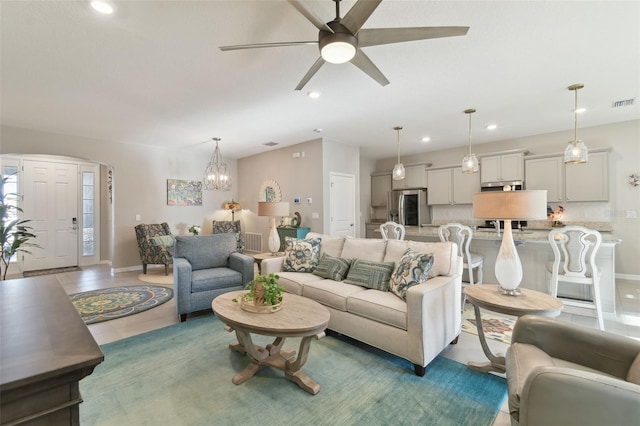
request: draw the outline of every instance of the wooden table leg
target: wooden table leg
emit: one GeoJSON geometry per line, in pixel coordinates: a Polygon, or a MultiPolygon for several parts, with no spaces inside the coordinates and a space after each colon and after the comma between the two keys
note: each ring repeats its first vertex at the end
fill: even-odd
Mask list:
{"type": "Polygon", "coordinates": [[[302,389],[314,395],[320,391],[320,385],[314,381],[305,373],[301,369],[306,362],[308,358],[311,340],[317,340],[325,336],[324,331],[316,335],[303,337],[300,343],[299,354],[295,360],[287,360],[285,367],[285,377],[297,384],[302,389]]]}
{"type": "Polygon", "coordinates": [[[505,364],[505,360],[504,356],[497,356],[492,353],[488,345],[484,334],[481,315],[480,308],[473,304],[476,321],[476,325],[480,342],[484,353],[490,361],[482,363],[474,362],[469,362],[468,367],[476,371],[487,372],[493,371],[503,373],[506,371],[505,364]]]}

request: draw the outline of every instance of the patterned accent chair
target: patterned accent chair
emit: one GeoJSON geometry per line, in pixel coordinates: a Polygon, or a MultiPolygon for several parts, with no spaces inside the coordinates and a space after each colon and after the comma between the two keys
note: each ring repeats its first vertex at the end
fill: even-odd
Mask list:
{"type": "Polygon", "coordinates": [[[168,268],[173,262],[173,247],[160,242],[161,238],[155,237],[172,236],[169,226],[166,222],[159,224],[141,224],[135,226],[135,231],[138,244],[139,252],[143,267],[143,273],[147,274],[147,264],[163,264],[165,267],[165,275],[168,275],[168,268]]]}
{"type": "Polygon", "coordinates": [[[217,221],[213,220],[213,234],[230,233],[235,233],[237,240],[237,251],[240,253],[244,253],[245,245],[242,237],[241,228],[241,223],[239,220],[233,221],[217,221]]]}

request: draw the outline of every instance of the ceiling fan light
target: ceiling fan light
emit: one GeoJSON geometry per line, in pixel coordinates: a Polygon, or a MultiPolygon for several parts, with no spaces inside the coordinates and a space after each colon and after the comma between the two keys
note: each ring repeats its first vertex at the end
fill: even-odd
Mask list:
{"type": "Polygon", "coordinates": [[[392,176],[394,180],[403,180],[405,177],[405,168],[402,163],[396,163],[394,167],[392,172],[392,176]]]}
{"type": "Polygon", "coordinates": [[[477,173],[479,170],[479,163],[477,158],[475,154],[471,153],[473,154],[466,155],[463,159],[462,164],[462,173],[477,173]]]}
{"type": "Polygon", "coordinates": [[[321,55],[323,59],[327,62],[337,64],[345,63],[351,60],[355,56],[356,50],[355,46],[347,42],[337,41],[338,42],[333,42],[326,45],[321,49],[321,55]]]}
{"type": "Polygon", "coordinates": [[[564,164],[577,164],[586,163],[588,160],[588,150],[586,146],[582,140],[574,140],[569,142],[564,152],[564,164]]]}

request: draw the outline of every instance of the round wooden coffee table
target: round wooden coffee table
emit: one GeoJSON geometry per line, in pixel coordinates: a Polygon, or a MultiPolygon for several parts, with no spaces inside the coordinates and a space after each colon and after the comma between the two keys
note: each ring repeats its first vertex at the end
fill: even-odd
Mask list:
{"type": "Polygon", "coordinates": [[[286,378],[292,381],[304,390],[314,395],[319,392],[320,386],[301,370],[307,360],[311,341],[324,337],[330,314],[324,306],[310,299],[287,293],[283,295],[283,306],[281,310],[273,313],[255,313],[242,310],[239,301],[241,296],[245,294],[246,289],[223,294],[213,299],[212,306],[216,316],[226,324],[225,329],[230,332],[235,331],[238,342],[229,345],[230,349],[250,356],[252,361],[244,370],[233,377],[232,382],[238,385],[250,379],[264,366],[270,366],[283,371],[286,378]],[[282,347],[286,337],[302,337],[297,358],[293,359],[296,351],[283,351],[282,347]],[[251,333],[276,337],[273,343],[261,347],[253,344],[251,333]]]}
{"type": "Polygon", "coordinates": [[[537,315],[554,317],[560,314],[563,307],[562,301],[550,295],[532,290],[520,288],[521,295],[516,296],[506,295],[500,292],[497,285],[479,284],[465,287],[464,291],[468,300],[474,307],[477,331],[483,351],[490,361],[482,363],[469,362],[468,366],[472,369],[485,372],[493,371],[505,373],[505,356],[497,356],[493,354],[487,344],[483,329],[480,308],[504,314],[517,316],[530,315],[537,315]]]}

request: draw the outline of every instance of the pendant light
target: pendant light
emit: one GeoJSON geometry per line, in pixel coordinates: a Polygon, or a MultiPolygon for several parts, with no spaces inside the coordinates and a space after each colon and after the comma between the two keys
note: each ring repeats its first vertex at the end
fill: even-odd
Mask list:
{"type": "Polygon", "coordinates": [[[219,138],[212,138],[215,143],[215,148],[204,173],[204,190],[231,190],[231,180],[227,165],[223,160],[220,152],[218,144],[221,139],[219,138]]]}
{"type": "Polygon", "coordinates": [[[398,158],[397,162],[394,167],[392,174],[393,180],[401,180],[405,179],[405,169],[403,165],[400,161],[400,131],[404,128],[401,126],[395,126],[393,129],[397,131],[397,154],[398,158]]]}
{"type": "Polygon", "coordinates": [[[479,167],[478,160],[475,154],[471,153],[471,115],[477,111],[474,109],[467,109],[463,112],[468,115],[469,119],[468,144],[469,153],[463,158],[462,163],[462,173],[476,173],[479,171],[479,167]]]}
{"type": "Polygon", "coordinates": [[[585,86],[582,84],[574,84],[568,87],[569,91],[574,91],[575,96],[574,97],[575,101],[574,108],[574,136],[573,140],[569,142],[564,152],[564,164],[577,164],[586,163],[588,160],[588,150],[583,141],[577,139],[577,118],[578,114],[577,109],[577,91],[585,86]]]}

